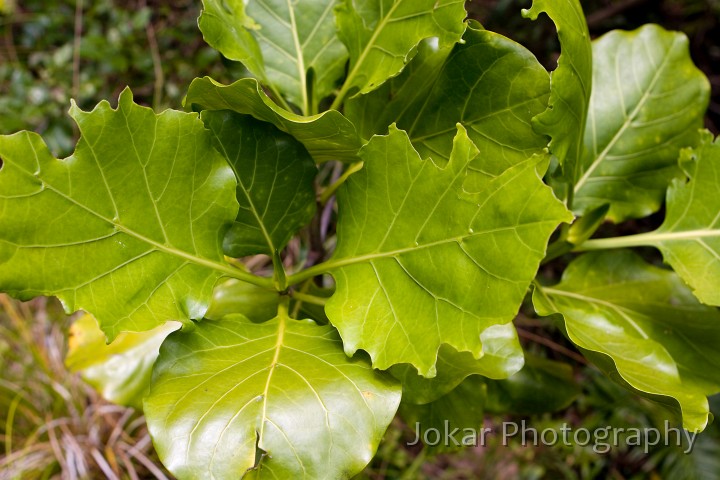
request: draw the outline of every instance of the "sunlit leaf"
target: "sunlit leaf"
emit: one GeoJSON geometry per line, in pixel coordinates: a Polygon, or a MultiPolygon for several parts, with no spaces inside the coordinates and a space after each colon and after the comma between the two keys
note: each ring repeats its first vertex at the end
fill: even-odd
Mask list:
{"type": "Polygon", "coordinates": [[[276,319],[263,323],[254,323],[239,315],[225,317],[221,322],[205,321],[189,332],[178,332],[170,336],[163,346],[154,373],[152,389],[145,402],[145,412],[157,451],[164,464],[180,479],[213,478],[236,479],[255,466],[260,467],[255,478],[331,479],[347,478],[359,472],[371,459],[383,434],[393,417],[400,401],[400,387],[387,375],[374,371],[366,360],[347,358],[334,328],[327,326],[318,326],[311,321],[291,320],[281,313],[276,319]]]}
{"type": "Polygon", "coordinates": [[[461,352],[471,352],[476,359],[482,355],[481,333],[490,326],[509,323],[514,317],[543,256],[549,236],[559,223],[572,218],[537,175],[538,158],[517,165],[486,184],[485,190],[477,194],[469,194],[462,189],[468,163],[477,155],[477,150],[460,125],[452,156],[444,169],[429,160],[422,160],[403,131],[391,128],[389,136],[375,136],[360,154],[365,163],[364,169],[352,175],[339,192],[338,244],[334,256],[324,267],[335,276],[337,291],[325,306],[329,319],[339,330],[348,354],[362,348],[369,353],[376,368],[385,369],[396,363],[407,363],[415,366],[423,376],[434,377],[437,353],[441,344],[446,343],[461,352]]]}
{"type": "Polygon", "coordinates": [[[0,156],[4,162],[0,175],[0,289],[22,298],[44,295],[57,295],[70,313],[80,308],[93,314],[111,341],[121,331],[146,331],[171,320],[185,321],[203,317],[218,278],[235,270],[224,262],[220,239],[236,215],[235,178],[225,159],[212,147],[211,136],[196,115],[167,110],[159,115],[134,104],[129,90],[123,91],[116,111],[105,101],[88,114],[75,106],[70,111],[83,135],[74,154],[65,160],[55,160],[37,134],[25,132],[0,137],[0,156]]]}

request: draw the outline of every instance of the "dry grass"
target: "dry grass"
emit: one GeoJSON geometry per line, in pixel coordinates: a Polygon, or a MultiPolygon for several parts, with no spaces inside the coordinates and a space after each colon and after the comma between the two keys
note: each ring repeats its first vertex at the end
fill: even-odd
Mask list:
{"type": "Polygon", "coordinates": [[[134,410],[107,403],[77,375],[69,373],[64,365],[67,343],[67,329],[70,321],[55,302],[40,298],[28,303],[17,302],[0,294],[0,366],[2,373],[0,380],[0,480],[31,479],[166,479],[170,478],[155,456],[144,418],[134,410]]]}

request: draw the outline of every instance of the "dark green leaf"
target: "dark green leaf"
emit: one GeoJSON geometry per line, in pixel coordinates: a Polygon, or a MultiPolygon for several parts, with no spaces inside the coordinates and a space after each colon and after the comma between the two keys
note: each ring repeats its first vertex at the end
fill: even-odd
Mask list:
{"type": "Polygon", "coordinates": [[[198,324],[194,331],[171,334],[163,346],[154,373],[152,389],[145,402],[145,413],[156,448],[164,464],[180,479],[212,478],[237,479],[259,462],[258,478],[326,479],[347,478],[359,472],[371,459],[383,434],[393,417],[400,401],[400,388],[389,376],[374,371],[365,360],[348,358],[343,352],[341,342],[333,328],[289,319],[282,312],[278,318],[261,324],[251,322],[242,316],[227,316],[221,322],[207,321],[198,324]]]}
{"type": "Polygon", "coordinates": [[[241,314],[253,321],[258,322],[269,320],[275,317],[277,312],[279,297],[278,292],[233,279],[230,279],[216,286],[214,290],[212,300],[204,318],[219,320],[230,314],[241,314]]]}
{"type": "Polygon", "coordinates": [[[190,86],[185,102],[186,106],[201,110],[230,110],[243,114],[248,114],[260,120],[271,123],[281,130],[293,136],[304,146],[317,162],[336,160],[346,162],[358,162],[357,152],[361,145],[361,141],[352,123],[337,111],[327,111],[315,116],[306,117],[293,114],[280,108],[271,101],[254,79],[242,79],[228,86],[222,85],[209,78],[209,77],[194,80],[190,86]]]}
{"type": "Polygon", "coordinates": [[[224,263],[220,240],[237,213],[234,174],[223,157],[213,148],[211,136],[196,115],[167,110],[159,115],[134,104],[129,90],[122,92],[117,111],[104,101],[89,114],[74,106],[70,112],[78,124],[82,137],[74,154],[65,160],[54,160],[38,135],[26,132],[0,137],[0,156],[4,162],[0,178],[0,289],[23,299],[39,295],[58,295],[68,311],[83,309],[93,314],[111,341],[120,331],[145,331],[171,320],[201,319],[211,298],[213,286],[222,275],[241,276],[243,272],[224,263]]]}
{"type": "Polygon", "coordinates": [[[271,255],[282,250],[296,231],[310,222],[316,211],[314,181],[317,170],[312,159],[303,146],[292,137],[276,129],[273,125],[258,121],[251,117],[226,111],[203,111],[202,118],[206,126],[213,134],[214,145],[226,157],[238,180],[237,197],[240,207],[236,221],[225,236],[223,247],[225,254],[234,257],[239,257],[261,253],[271,255]]]}
{"type": "Polygon", "coordinates": [[[434,377],[438,349],[443,342],[478,359],[482,353],[481,333],[490,326],[509,323],[513,319],[543,256],[549,236],[561,221],[571,221],[571,216],[537,176],[538,158],[523,162],[489,182],[481,193],[469,194],[462,189],[468,163],[476,156],[477,150],[459,125],[452,156],[444,170],[428,160],[422,161],[404,132],[391,127],[389,136],[375,136],[360,154],[366,163],[364,169],[352,175],[339,192],[338,244],[333,259],[317,267],[332,272],[338,289],[326,306],[329,319],[339,329],[348,354],[362,348],[369,352],[376,368],[385,369],[396,363],[411,363],[425,377],[434,377]]]}
{"type": "Polygon", "coordinates": [[[720,341],[720,311],[700,304],[675,273],[649,265],[631,251],[586,253],[573,262],[564,273],[562,282],[556,286],[537,288],[534,297],[534,303],[540,314],[562,313],[569,339],[580,347],[610,357],[621,377],[636,389],[649,394],[670,397],[677,402],[682,410],[684,426],[689,430],[701,430],[707,425],[709,410],[706,396],[720,391],[720,351],[716,348],[720,341]]]}
{"type": "Polygon", "coordinates": [[[425,44],[416,58],[398,78],[379,90],[348,102],[348,116],[365,129],[364,136],[386,133],[388,125],[394,122],[407,131],[413,145],[423,157],[431,157],[438,165],[444,165],[451,155],[457,122],[465,127],[471,140],[483,154],[470,163],[466,190],[475,191],[481,188],[481,183],[500,174],[508,168],[542,152],[547,145],[547,138],[532,131],[531,121],[533,117],[546,109],[549,92],[549,77],[545,70],[528,50],[503,36],[483,29],[477,24],[470,23],[463,37],[464,44],[457,44],[451,53],[425,44]],[[369,106],[379,111],[364,111],[369,106]]]}

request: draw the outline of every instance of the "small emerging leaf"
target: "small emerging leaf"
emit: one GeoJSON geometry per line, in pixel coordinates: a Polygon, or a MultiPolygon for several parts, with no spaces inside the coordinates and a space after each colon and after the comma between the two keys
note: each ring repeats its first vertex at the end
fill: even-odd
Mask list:
{"type": "Polygon", "coordinates": [[[303,146],[292,137],[276,129],[273,125],[258,121],[251,117],[225,111],[202,111],[202,118],[207,128],[212,132],[215,146],[226,157],[238,180],[237,197],[240,207],[236,221],[226,235],[223,246],[225,254],[232,257],[239,257],[261,253],[271,255],[282,250],[296,231],[310,222],[316,211],[314,181],[317,170],[312,159],[303,146]]]}
{"type": "Polygon", "coordinates": [[[685,429],[702,430],[707,424],[709,414],[707,396],[720,391],[720,353],[716,347],[720,342],[720,311],[700,304],[674,272],[651,266],[629,250],[585,254],[570,264],[565,272],[561,283],[553,287],[537,288],[533,298],[536,309],[543,315],[558,313],[563,315],[568,336],[579,347],[610,357],[621,377],[633,387],[652,396],[662,395],[674,399],[681,407],[685,429]]]}
{"type": "Polygon", "coordinates": [[[54,159],[38,135],[26,132],[0,137],[0,156],[4,162],[0,174],[0,289],[22,299],[40,295],[57,295],[69,313],[80,308],[93,314],[110,340],[122,331],[146,331],[171,320],[186,321],[203,317],[217,280],[233,268],[224,263],[220,239],[237,214],[236,179],[224,158],[213,148],[211,136],[196,115],[169,110],[158,115],[133,103],[130,90],[122,92],[116,111],[103,101],[91,112],[83,112],[74,105],[71,112],[79,127],[82,136],[74,154],[65,160],[54,159]]]}
{"type": "Polygon", "coordinates": [[[365,360],[348,358],[343,352],[341,342],[332,326],[318,326],[311,321],[294,321],[282,316],[265,323],[254,323],[239,315],[229,316],[218,322],[205,321],[189,332],[177,332],[169,337],[163,346],[154,373],[152,389],[145,402],[145,413],[156,448],[164,464],[180,479],[212,478],[238,479],[255,466],[259,469],[254,478],[325,479],[347,478],[359,472],[371,459],[383,434],[393,417],[400,401],[400,389],[388,375],[374,371],[365,360]]]}
{"type": "Polygon", "coordinates": [[[281,130],[295,137],[308,151],[317,162],[335,160],[349,163],[358,162],[357,153],[362,144],[353,124],[338,111],[330,110],[314,116],[304,117],[284,110],[272,103],[255,79],[242,79],[228,86],[222,85],[207,77],[194,80],[191,84],[184,103],[188,107],[200,110],[230,110],[243,114],[248,114],[260,120],[271,123],[281,130]]]}
{"type": "Polygon", "coordinates": [[[468,164],[478,153],[460,125],[452,155],[444,170],[428,160],[422,160],[412,146],[405,132],[391,128],[389,136],[376,136],[359,153],[365,162],[364,169],[352,175],[339,191],[338,245],[333,257],[326,265],[336,279],[337,290],[326,306],[329,319],[339,329],[347,352],[351,354],[361,348],[369,353],[376,368],[385,369],[396,363],[411,363],[425,377],[434,377],[438,349],[444,342],[461,352],[471,352],[476,359],[482,355],[481,333],[490,326],[509,323],[513,319],[544,254],[549,236],[560,222],[571,220],[571,216],[537,175],[538,159],[532,159],[511,168],[487,184],[482,193],[470,194],[462,190],[468,164]]]}

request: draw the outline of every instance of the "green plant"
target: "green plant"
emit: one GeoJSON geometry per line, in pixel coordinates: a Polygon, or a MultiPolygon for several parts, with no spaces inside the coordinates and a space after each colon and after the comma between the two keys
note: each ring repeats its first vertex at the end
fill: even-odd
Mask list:
{"type": "Polygon", "coordinates": [[[190,113],[167,110],[160,114],[135,104],[129,89],[122,92],[115,110],[105,101],[88,113],[73,105],[71,113],[82,135],[73,156],[55,160],[38,135],[26,132],[0,137],[0,289],[20,298],[55,294],[67,309],[91,312],[111,346],[103,346],[90,320],[76,327],[87,335],[68,360],[102,388],[116,401],[142,402],[154,444],[165,466],[180,478],[236,478],[246,473],[259,478],[347,478],[359,472],[370,460],[396,411],[424,428],[444,423],[478,428],[484,410],[564,408],[577,394],[569,367],[529,356],[527,365],[512,321],[529,293],[539,315],[554,315],[558,325],[588,359],[630,390],[675,409],[687,430],[703,430],[709,417],[707,396],[720,390],[718,340],[720,263],[717,143],[700,129],[709,94],[708,80],[691,64],[684,35],[649,25],[633,32],[611,32],[592,44],[578,0],[536,1],[526,15],[534,19],[543,11],[555,22],[563,52],[551,76],[524,47],[465,18],[463,0],[309,0],[298,3],[205,0],[199,25],[207,42],[229,59],[242,62],[253,76],[225,86],[207,77],[193,80],[184,102],[190,113]],[[591,238],[605,220],[621,222],[658,212],[667,190],[667,216],[660,230],[628,237],[591,238]],[[632,251],[587,252],[570,261],[560,284],[549,287],[538,272],[541,263],[561,265],[576,252],[648,245],[659,248],[674,271],[652,265],[632,251]],[[137,360],[123,381],[109,371],[106,358],[137,360]],[[171,334],[167,321],[179,321],[183,328],[171,334]],[[151,384],[129,381],[146,376],[152,365],[151,384]]]}

